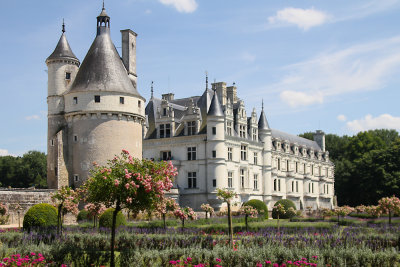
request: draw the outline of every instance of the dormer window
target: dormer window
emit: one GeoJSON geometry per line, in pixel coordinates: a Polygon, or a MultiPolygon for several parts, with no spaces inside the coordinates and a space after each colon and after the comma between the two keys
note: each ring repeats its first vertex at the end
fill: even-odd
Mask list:
{"type": "Polygon", "coordinates": [[[100,103],[100,95],[95,95],[94,97],[95,103],[100,103]]]}
{"type": "Polygon", "coordinates": [[[163,116],[167,116],[167,108],[163,108],[163,116]]]}
{"type": "Polygon", "coordinates": [[[70,72],[66,72],[65,74],[65,78],[66,80],[70,80],[71,78],[71,73],[70,72]]]}
{"type": "Polygon", "coordinates": [[[78,104],[78,97],[73,97],[73,104],[78,104]]]}
{"type": "Polygon", "coordinates": [[[196,122],[194,121],[191,121],[187,122],[187,134],[190,135],[195,135],[196,131],[195,133],[196,127],[196,122]]]}

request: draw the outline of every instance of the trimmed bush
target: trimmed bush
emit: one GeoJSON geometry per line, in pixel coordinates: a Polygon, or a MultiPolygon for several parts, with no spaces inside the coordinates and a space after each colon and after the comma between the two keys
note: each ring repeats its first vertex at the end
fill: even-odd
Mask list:
{"type": "Polygon", "coordinates": [[[258,213],[262,215],[266,219],[268,219],[268,209],[265,203],[260,200],[254,199],[247,201],[244,205],[253,207],[254,208],[258,211],[258,213]]]}
{"type": "MultiPolygon", "coordinates": [[[[100,216],[99,221],[99,225],[100,227],[104,227],[111,228],[112,226],[112,218],[114,210],[113,208],[109,208],[100,216]]],[[[122,211],[118,212],[116,219],[116,227],[118,227],[122,225],[126,225],[126,219],[122,212],[120,212],[122,211]]]]}
{"type": "Polygon", "coordinates": [[[24,217],[23,223],[23,227],[24,229],[29,231],[30,229],[38,227],[43,228],[51,227],[53,226],[57,226],[57,209],[51,205],[46,203],[40,203],[42,204],[37,204],[31,207],[27,212],[24,217]]]}
{"type": "MultiPolygon", "coordinates": [[[[295,216],[295,213],[288,212],[288,210],[291,206],[295,211],[296,209],[296,207],[292,200],[286,199],[283,199],[279,200],[273,205],[276,206],[279,204],[280,204],[284,207],[285,211],[285,214],[281,216],[280,215],[280,219],[289,219],[294,216],[295,216]]],[[[275,220],[276,219],[278,218],[277,213],[275,210],[272,210],[272,216],[275,220]]]]}
{"type": "Polygon", "coordinates": [[[91,220],[93,220],[93,218],[87,210],[84,209],[80,211],[77,216],[77,221],[80,222],[91,220]]]}

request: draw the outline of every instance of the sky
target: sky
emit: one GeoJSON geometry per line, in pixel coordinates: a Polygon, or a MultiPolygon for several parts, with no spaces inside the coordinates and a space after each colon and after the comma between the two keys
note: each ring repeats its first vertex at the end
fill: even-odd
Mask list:
{"type": "MultiPolygon", "coordinates": [[[[239,0],[222,1],[206,0],[105,0],[105,7],[111,19],[111,37],[120,54],[121,40],[120,30],[129,28],[138,33],[137,46],[137,60],[138,90],[146,99],[150,99],[150,84],[154,80],[154,95],[159,98],[164,93],[174,92],[176,98],[201,95],[205,88],[205,72],[208,72],[210,82],[225,82],[229,85],[236,84],[238,97],[245,101],[247,115],[255,108],[259,115],[263,99],[265,112],[271,128],[295,134],[318,130],[339,135],[353,135],[360,131],[379,128],[395,129],[400,130],[400,111],[398,103],[400,98],[400,1],[394,0],[276,1],[254,0],[245,1],[239,0]]],[[[62,20],[65,19],[67,39],[74,53],[82,62],[96,34],[96,17],[101,12],[102,0],[73,0],[65,1],[43,0],[30,0],[8,1],[2,0],[2,22],[0,26],[0,125],[0,155],[22,155],[31,149],[46,152],[47,128],[47,77],[45,60],[53,51],[60,37],[62,20]]]]}

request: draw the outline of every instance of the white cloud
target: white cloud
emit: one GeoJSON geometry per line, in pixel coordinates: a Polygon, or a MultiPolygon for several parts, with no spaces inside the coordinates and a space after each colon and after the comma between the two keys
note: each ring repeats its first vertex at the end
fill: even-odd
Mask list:
{"type": "Polygon", "coordinates": [[[268,18],[269,24],[282,24],[291,25],[289,24],[295,25],[303,30],[307,30],[313,27],[321,25],[327,22],[329,18],[329,15],[321,11],[313,9],[315,8],[307,9],[296,8],[288,7],[290,8],[285,8],[281,10],[277,11],[276,15],[268,18]]]}
{"type": "Polygon", "coordinates": [[[376,129],[393,129],[400,130],[400,117],[395,117],[389,114],[383,114],[377,117],[373,117],[372,115],[368,114],[364,118],[357,120],[350,121],[346,123],[347,127],[350,131],[357,132],[376,129]]]}
{"type": "Polygon", "coordinates": [[[25,119],[28,120],[39,120],[40,118],[40,116],[38,115],[29,115],[31,116],[26,116],[25,119]]]}
{"type": "Polygon", "coordinates": [[[0,149],[0,156],[5,156],[9,155],[9,154],[8,150],[4,149],[0,149]]]}
{"type": "Polygon", "coordinates": [[[174,7],[178,12],[187,13],[191,13],[195,11],[197,9],[198,5],[195,0],[159,0],[159,2],[165,5],[170,5],[174,7]]]}
{"type": "Polygon", "coordinates": [[[305,106],[318,103],[323,103],[323,97],[321,93],[308,94],[303,92],[299,92],[293,91],[287,90],[289,91],[283,91],[280,95],[281,100],[289,105],[289,106],[294,107],[305,106]]]}
{"type": "Polygon", "coordinates": [[[348,48],[328,53],[324,53],[314,58],[284,67],[282,71],[289,73],[278,82],[270,86],[269,90],[273,89],[280,92],[280,99],[292,107],[311,105],[315,103],[321,103],[333,97],[354,92],[382,89],[392,79],[394,79],[399,72],[400,64],[400,36],[376,41],[359,45],[355,45],[348,48]]]}
{"type": "Polygon", "coordinates": [[[346,121],[347,119],[347,117],[345,115],[341,114],[337,116],[337,119],[340,121],[346,121]]]}

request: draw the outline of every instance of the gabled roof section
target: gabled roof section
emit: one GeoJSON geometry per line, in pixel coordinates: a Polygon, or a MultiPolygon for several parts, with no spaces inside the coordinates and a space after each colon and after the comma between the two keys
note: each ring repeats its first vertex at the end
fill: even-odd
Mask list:
{"type": "Polygon", "coordinates": [[[299,145],[303,145],[309,148],[313,148],[316,151],[321,151],[321,149],[318,144],[314,141],[304,138],[300,137],[296,135],[289,134],[278,130],[272,129],[271,130],[272,138],[274,138],[282,140],[287,140],[291,143],[296,143],[299,145]]]}

